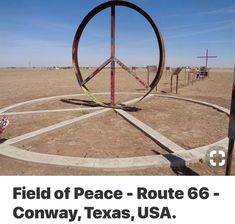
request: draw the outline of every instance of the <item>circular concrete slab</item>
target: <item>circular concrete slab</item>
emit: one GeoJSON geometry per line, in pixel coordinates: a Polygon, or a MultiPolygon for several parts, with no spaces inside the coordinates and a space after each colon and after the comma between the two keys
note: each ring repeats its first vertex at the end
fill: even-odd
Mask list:
{"type": "MultiPolygon", "coordinates": [[[[23,150],[11,145],[17,142],[34,137],[41,134],[79,121],[112,110],[109,108],[98,108],[95,112],[88,114],[44,128],[12,139],[7,140],[6,142],[0,145],[0,154],[8,157],[30,162],[33,162],[45,164],[80,167],[109,169],[140,168],[153,166],[158,167],[169,166],[167,167],[182,166],[189,163],[198,162],[205,157],[207,151],[213,146],[218,145],[222,147],[226,150],[228,142],[227,137],[215,143],[205,146],[189,150],[179,150],[174,153],[170,153],[166,155],[158,155],[137,157],[125,158],[102,159],[94,158],[86,158],[66,156],[44,154],[23,150]]],[[[55,96],[37,99],[23,102],[0,109],[0,115],[7,113],[8,110],[27,104],[55,99],[63,97],[80,96],[84,96],[84,94],[75,94],[69,95],[55,96]]],[[[171,98],[178,100],[182,100],[198,104],[215,109],[218,111],[229,115],[229,110],[220,106],[201,101],[173,96],[156,94],[157,96],[171,98]]],[[[142,95],[139,93],[135,93],[124,92],[116,94],[142,95]]],[[[131,104],[137,102],[139,97],[124,103],[131,104]]],[[[108,94],[110,93],[95,93],[100,95],[108,94]]],[[[143,131],[148,128],[144,124],[143,131]]],[[[64,111],[64,109],[55,111],[57,112],[64,111]]],[[[23,113],[17,112],[21,115],[23,113]]],[[[152,93],[149,97],[153,96],[152,93]]],[[[29,111],[25,113],[31,113],[29,111]]],[[[42,111],[45,113],[48,111],[42,111]]],[[[136,122],[134,119],[132,122],[136,122]]]]}

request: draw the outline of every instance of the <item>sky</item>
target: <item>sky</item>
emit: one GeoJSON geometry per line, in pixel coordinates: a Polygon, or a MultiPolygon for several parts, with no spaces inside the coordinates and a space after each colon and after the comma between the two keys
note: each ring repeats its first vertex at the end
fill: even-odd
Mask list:
{"type": "MultiPolygon", "coordinates": [[[[72,44],[76,30],[86,14],[95,7],[106,0],[97,0],[4,0],[0,0],[0,67],[21,67],[68,66],[72,66],[72,44]]],[[[160,29],[164,42],[166,54],[166,66],[199,66],[205,64],[205,60],[196,57],[205,54],[207,48],[210,54],[218,56],[209,60],[209,67],[233,67],[235,62],[235,0],[128,0],[143,9],[152,17],[160,29]]],[[[157,64],[159,55],[157,42],[152,29],[143,16],[129,8],[117,7],[116,12],[116,57],[129,66],[144,66],[157,64]]],[[[110,57],[110,9],[106,9],[98,14],[89,22],[82,35],[79,45],[79,62],[81,66],[99,66],[110,57]]]]}

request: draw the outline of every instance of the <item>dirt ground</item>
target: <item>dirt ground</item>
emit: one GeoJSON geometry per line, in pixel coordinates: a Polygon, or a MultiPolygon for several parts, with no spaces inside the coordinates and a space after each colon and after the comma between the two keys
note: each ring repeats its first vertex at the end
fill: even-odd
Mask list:
{"type": "Polygon", "coordinates": [[[150,139],[146,137],[143,133],[121,118],[114,112],[112,111],[108,113],[103,114],[98,117],[94,117],[82,122],[76,123],[66,128],[54,131],[39,137],[33,138],[33,140],[28,140],[25,144],[24,141],[16,146],[30,151],[34,151],[52,154],[84,157],[103,158],[113,158],[151,155],[155,155],[160,147],[150,139]],[[43,137],[43,142],[40,141],[43,137]]]}
{"type": "Polygon", "coordinates": [[[4,134],[4,137],[8,139],[11,138],[28,133],[29,132],[37,130],[41,128],[56,124],[56,123],[73,118],[79,116],[83,115],[89,112],[85,111],[82,111],[84,112],[62,112],[53,114],[40,113],[42,114],[31,114],[17,115],[12,115],[8,116],[10,120],[10,123],[4,134]]]}
{"type": "MultiPolygon", "coordinates": [[[[87,157],[123,157],[149,155],[156,154],[159,146],[113,112],[101,115],[71,126],[53,131],[48,134],[44,134],[23,142],[16,145],[27,150],[56,154],[71,155],[87,157]]],[[[176,143],[188,149],[212,143],[225,137],[227,133],[228,117],[224,114],[209,108],[198,105],[177,100],[154,97],[135,105],[142,109],[137,112],[132,112],[132,114],[176,143]]],[[[61,95],[82,93],[72,70],[22,69],[0,69],[0,108],[32,99],[61,95]]],[[[223,174],[223,170],[212,171],[206,164],[195,164],[180,169],[166,168],[154,168],[130,170],[118,170],[114,171],[76,168],[36,164],[15,160],[0,156],[0,175],[7,175],[188,175],[206,175],[223,174]]],[[[187,85],[187,76],[183,70],[179,77],[180,89],[177,95],[210,102],[228,108],[230,103],[233,69],[212,69],[209,78],[187,85]]],[[[11,123],[1,138],[10,138],[87,113],[87,112],[65,112],[41,114],[15,115],[10,116],[11,123]]],[[[26,111],[85,107],[77,102],[79,100],[90,100],[84,97],[74,97],[75,103],[64,102],[60,99],[30,104],[15,108],[9,111],[26,111]]],[[[143,87],[128,74],[118,69],[117,73],[117,91],[143,92],[143,87]]],[[[94,92],[109,92],[109,71],[105,70],[89,83],[89,88],[94,92]]],[[[169,93],[170,89],[170,76],[164,74],[158,86],[158,92],[169,93]]],[[[138,96],[124,95],[118,95],[116,99],[120,102],[134,98],[138,96]]],[[[143,69],[137,69],[137,74],[145,80],[147,72],[143,69]]],[[[97,96],[108,103],[109,96],[97,96]]],[[[91,70],[83,70],[85,74],[90,74],[91,70]]],[[[232,171],[235,175],[235,166],[232,171]]]]}
{"type": "MultiPolygon", "coordinates": [[[[77,156],[83,157],[106,158],[114,158],[153,155],[158,153],[161,148],[153,141],[114,112],[112,111],[107,114],[103,114],[98,117],[94,117],[87,120],[69,126],[62,129],[58,129],[49,133],[19,143],[16,146],[32,151],[54,154],[77,156]],[[43,143],[41,140],[43,137],[43,143]]],[[[136,117],[165,136],[186,149],[194,148],[213,143],[224,138],[227,133],[228,116],[211,108],[200,105],[178,100],[157,97],[153,97],[139,104],[142,110],[137,112],[132,112],[132,115],[136,117]]],[[[24,125],[32,126],[33,129],[35,124],[27,124],[27,121],[24,125]]]]}

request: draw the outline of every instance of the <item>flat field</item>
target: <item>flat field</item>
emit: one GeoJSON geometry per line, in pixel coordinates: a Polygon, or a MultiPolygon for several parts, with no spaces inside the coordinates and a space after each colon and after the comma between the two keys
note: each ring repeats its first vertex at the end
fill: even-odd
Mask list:
{"type": "MultiPolygon", "coordinates": [[[[49,70],[45,69],[0,69],[0,109],[22,102],[47,97],[57,96],[59,97],[17,106],[5,111],[9,113],[10,124],[5,132],[0,137],[2,142],[51,125],[91,113],[99,109],[96,105],[90,110],[80,111],[80,108],[86,108],[90,101],[89,97],[82,95],[74,95],[82,93],[72,69],[49,70]]],[[[50,154],[96,158],[121,158],[159,154],[163,149],[139,130],[134,127],[115,112],[111,111],[72,124],[16,143],[13,145],[28,151],[50,154]]],[[[140,110],[129,113],[174,142],[187,150],[217,142],[227,136],[228,116],[211,108],[196,104],[179,100],[159,97],[155,95],[134,105],[140,110]]],[[[17,160],[0,155],[0,175],[189,175],[218,175],[223,174],[223,170],[213,170],[205,163],[197,163],[181,168],[147,168],[112,170],[45,165],[17,160]]],[[[211,69],[209,78],[192,82],[188,78],[187,73],[183,70],[179,75],[179,90],[177,96],[200,100],[215,104],[226,108],[230,108],[233,69],[211,69]]],[[[116,94],[117,103],[125,102],[143,95],[145,91],[142,85],[126,72],[118,68],[116,72],[116,91],[123,94],[116,94]]],[[[110,99],[109,91],[110,87],[110,71],[105,69],[87,84],[92,93],[106,93],[97,96],[98,99],[108,103],[110,99]]],[[[173,80],[173,93],[170,93],[170,76],[164,73],[158,85],[157,93],[168,95],[175,95],[175,80],[173,80]]],[[[147,71],[143,69],[137,69],[136,73],[143,80],[147,81],[147,71]]],[[[82,69],[85,78],[95,69],[82,69]]],[[[152,80],[154,74],[150,74],[150,81],[152,80]]],[[[235,164],[232,171],[235,175],[235,164]]]]}

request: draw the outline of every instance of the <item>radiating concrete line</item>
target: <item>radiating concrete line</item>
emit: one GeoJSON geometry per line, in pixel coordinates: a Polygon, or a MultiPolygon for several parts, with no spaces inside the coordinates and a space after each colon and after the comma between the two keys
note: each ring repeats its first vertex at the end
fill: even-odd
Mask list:
{"type": "MultiPolygon", "coordinates": [[[[156,142],[162,147],[166,149],[169,152],[176,152],[182,150],[186,150],[169,139],[164,136],[141,121],[136,118],[125,111],[118,109],[116,109],[117,113],[121,115],[122,117],[128,121],[133,125],[139,129],[156,142]]],[[[166,154],[166,151],[164,150],[160,150],[159,153],[166,154]]]]}
{"type": "Polygon", "coordinates": [[[20,115],[31,114],[48,113],[65,112],[83,111],[95,110],[102,109],[102,107],[85,107],[83,108],[78,108],[62,109],[46,110],[29,111],[15,112],[10,112],[2,113],[2,115],[20,115]]]}
{"type": "Polygon", "coordinates": [[[58,123],[44,128],[42,128],[38,130],[27,133],[20,136],[15,137],[6,141],[5,143],[10,144],[14,144],[21,141],[34,137],[38,135],[46,133],[54,130],[71,124],[88,118],[92,117],[97,115],[108,111],[112,109],[109,108],[105,108],[105,109],[100,110],[84,115],[74,118],[64,121],[58,123]]]}
{"type": "MultiPolygon", "coordinates": [[[[93,158],[86,158],[67,156],[54,155],[44,154],[23,150],[19,148],[9,145],[9,142],[13,139],[11,139],[0,145],[0,154],[8,157],[30,162],[34,162],[38,163],[54,165],[70,166],[91,168],[112,169],[116,170],[125,168],[132,169],[150,167],[171,167],[182,166],[187,165],[191,163],[198,162],[205,159],[206,152],[213,146],[222,146],[226,151],[228,142],[228,137],[221,140],[212,144],[196,148],[189,150],[181,150],[174,153],[163,156],[162,155],[144,156],[140,157],[122,158],[103,159],[93,158]]],[[[200,104],[211,107],[227,114],[230,112],[225,108],[216,105],[201,101],[185,98],[170,96],[162,95],[162,97],[174,98],[200,104]]],[[[139,100],[142,97],[135,99],[126,102],[126,104],[134,103],[139,100]]],[[[101,112],[103,110],[100,110],[93,113],[101,112]]],[[[105,110],[110,110],[112,109],[106,108],[105,110]]]]}
{"type": "MultiPolygon", "coordinates": [[[[58,123],[41,129],[24,134],[20,136],[15,137],[6,141],[5,143],[8,144],[14,144],[21,141],[34,137],[38,135],[46,133],[54,130],[74,123],[91,117],[95,116],[108,111],[113,110],[110,108],[105,108],[91,113],[74,118],[64,121],[58,123]]],[[[123,103],[125,104],[131,104],[138,101],[141,97],[140,97],[133,99],[123,103]]]]}

